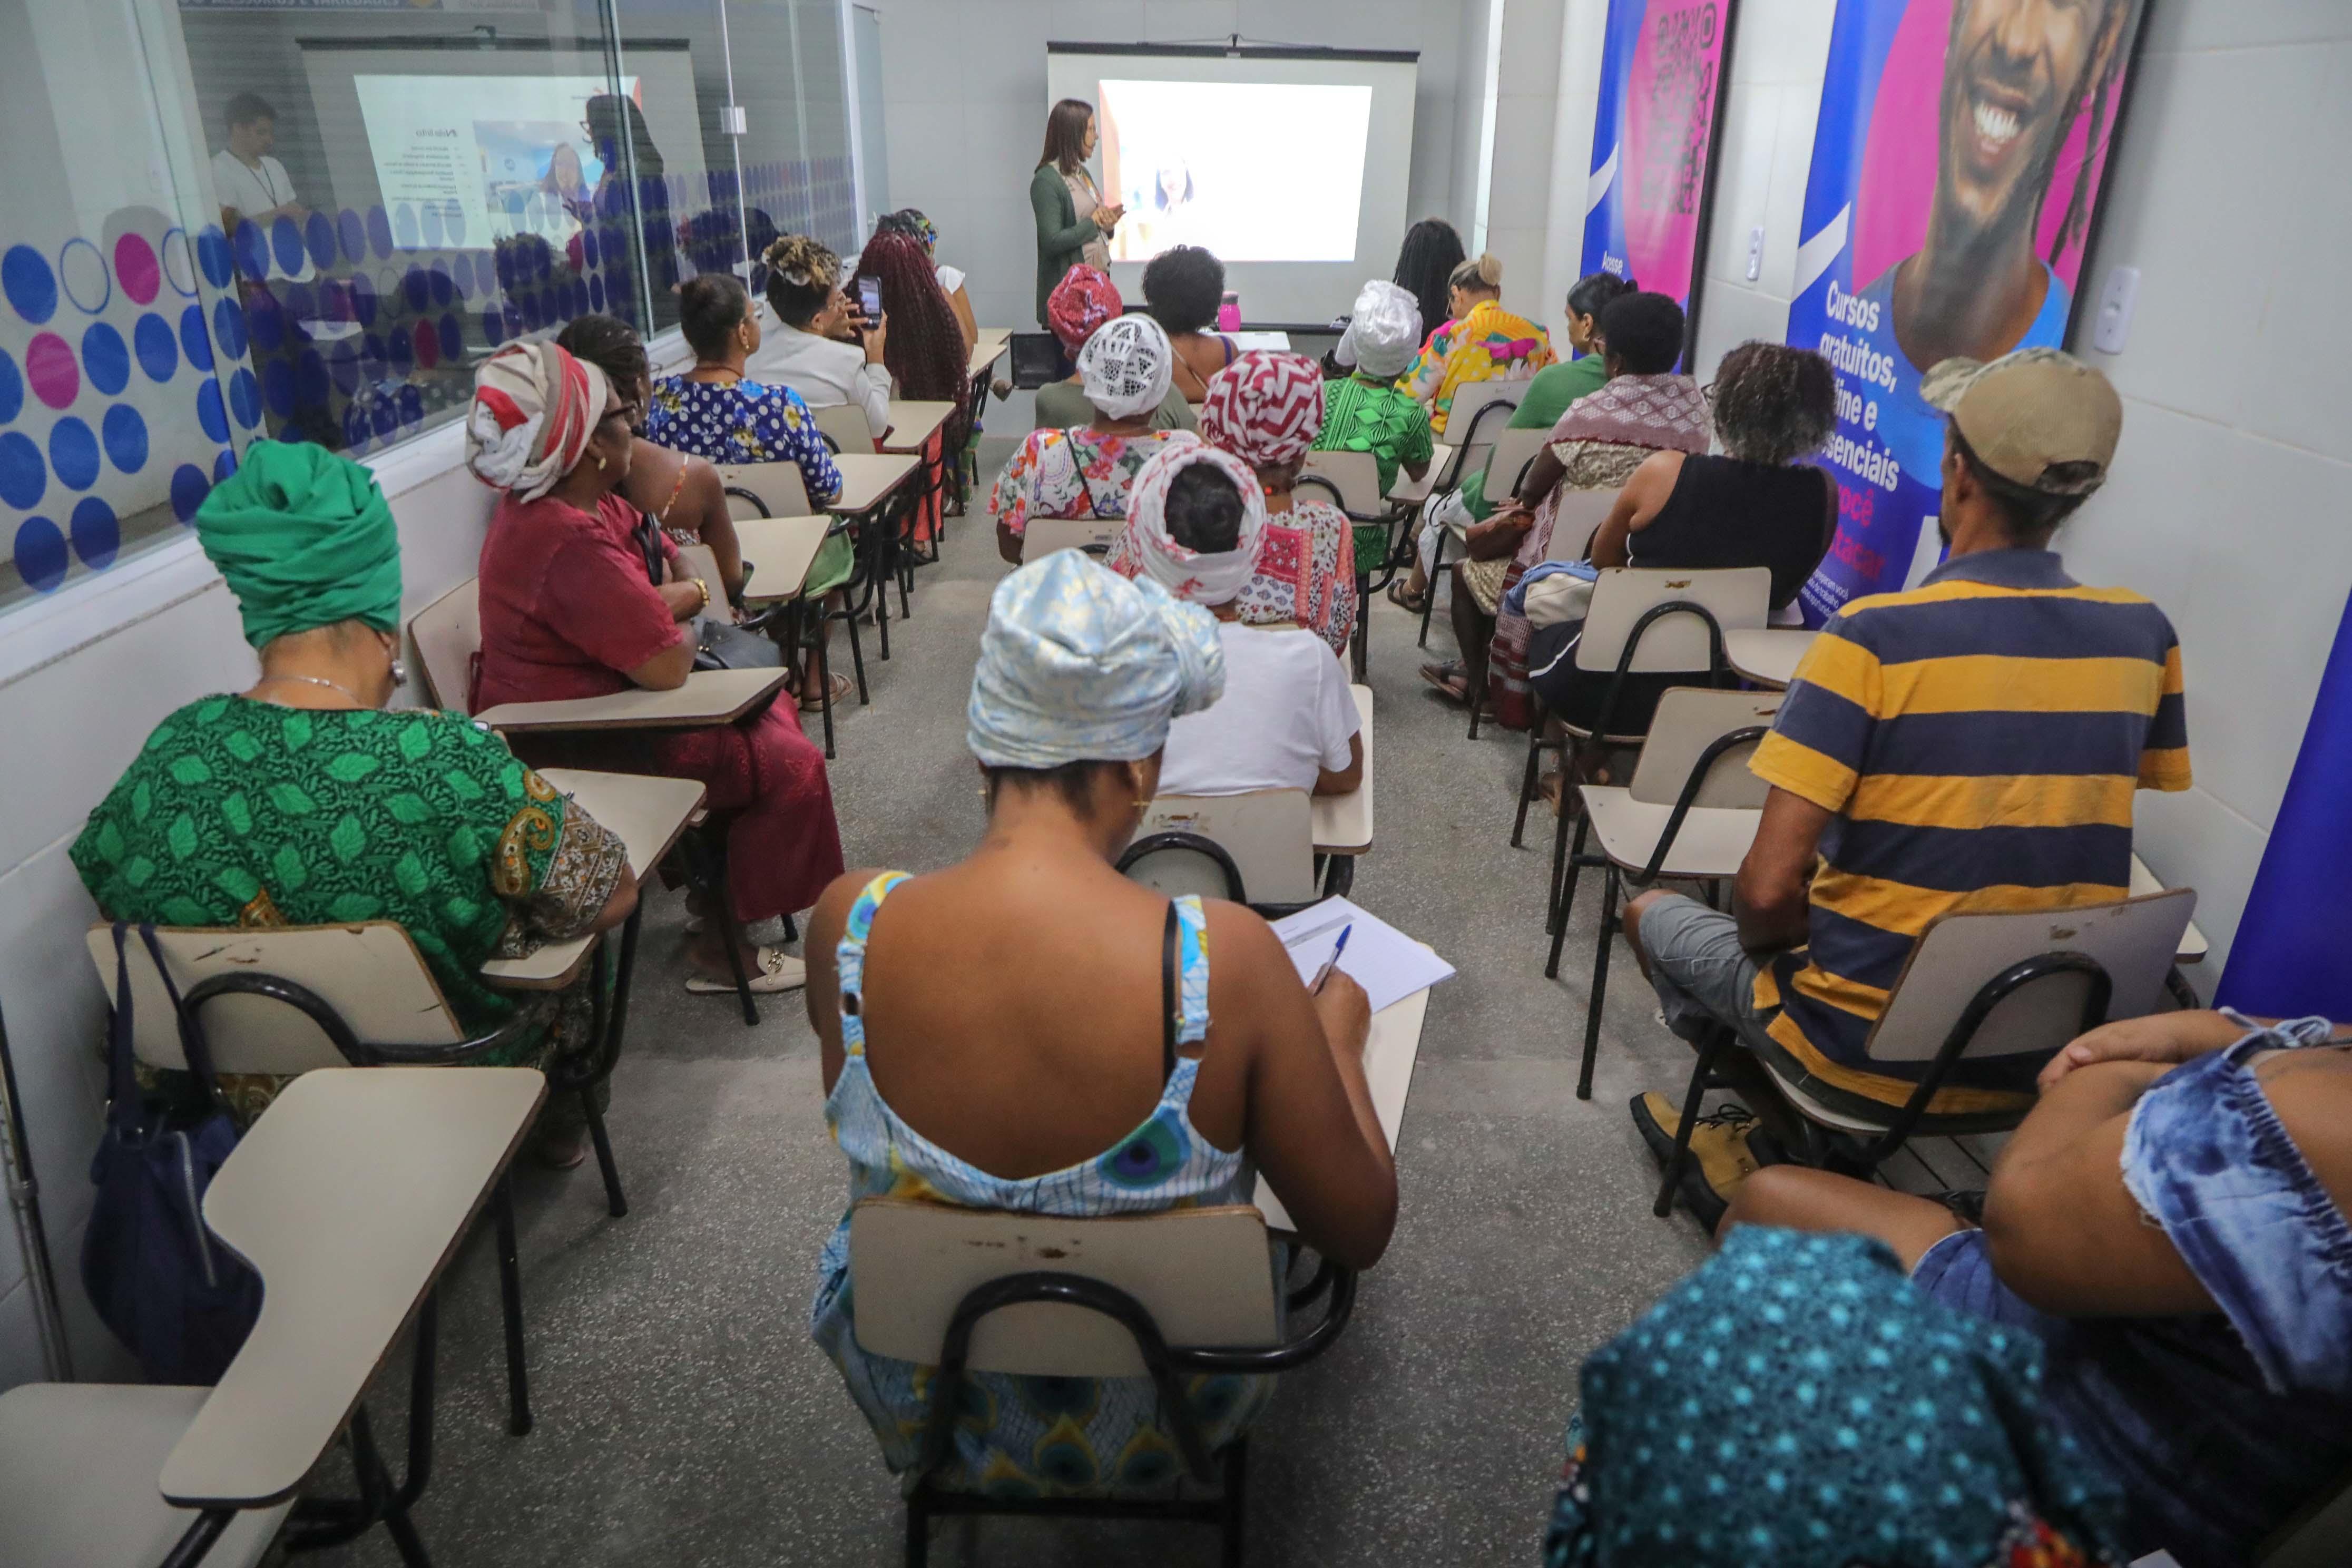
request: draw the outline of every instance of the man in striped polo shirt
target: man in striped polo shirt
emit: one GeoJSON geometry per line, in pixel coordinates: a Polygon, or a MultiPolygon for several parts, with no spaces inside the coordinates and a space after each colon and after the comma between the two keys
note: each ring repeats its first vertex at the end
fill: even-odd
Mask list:
{"type": "MultiPolygon", "coordinates": [[[[2161,610],[2135,593],[2075,584],[2047,546],[2053,530],[2105,480],[2121,427],[2121,401],[2102,374],[2053,349],[2027,349],[1986,364],[1948,360],[1923,380],[1923,393],[1948,415],[1939,525],[1948,557],[1915,589],[1851,601],[1809,649],[1752,766],[1772,786],[1728,914],[1662,889],[1641,894],[1626,909],[1627,933],[1677,1033],[1692,1038],[1709,1017],[1736,1027],[1744,1046],[1823,1105],[1878,1119],[1907,1100],[1923,1065],[1869,1060],[1864,1047],[1919,932],[1944,912],[2054,908],[2117,899],[2127,893],[2136,789],[2183,790],[2190,784],[2178,640],[2161,610]]],[[[1717,1116],[1696,1133],[1686,1197],[1710,1224],[1744,1166],[1749,1118],[1717,1116]]],[[[1929,1109],[1943,1115],[2011,1108],[2031,1098],[2037,1061],[1958,1064],[1929,1109]]],[[[1670,1147],[1680,1108],[1654,1093],[1634,1099],[1634,1119],[1654,1148],[1670,1147]]]]}

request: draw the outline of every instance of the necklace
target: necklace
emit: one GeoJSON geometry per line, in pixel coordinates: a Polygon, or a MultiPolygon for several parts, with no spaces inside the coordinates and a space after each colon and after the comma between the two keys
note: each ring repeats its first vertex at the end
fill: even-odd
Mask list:
{"type": "Polygon", "coordinates": [[[355,691],[341,684],[318,677],[297,674],[266,675],[261,684],[289,682],[306,683],[330,689],[346,697],[362,710],[370,707],[355,691]]]}

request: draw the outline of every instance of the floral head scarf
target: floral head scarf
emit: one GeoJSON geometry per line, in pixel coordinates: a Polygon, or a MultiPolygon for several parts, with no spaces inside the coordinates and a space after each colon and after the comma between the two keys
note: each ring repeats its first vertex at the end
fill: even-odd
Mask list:
{"type": "Polygon", "coordinates": [[[1324,410],[1323,379],[1316,362],[1296,353],[1254,351],[1242,354],[1211,379],[1198,418],[1202,437],[1260,469],[1302,459],[1321,427],[1324,410]]]}
{"type": "Polygon", "coordinates": [[[1076,353],[1099,326],[1121,314],[1125,305],[1111,279],[1101,269],[1082,263],[1072,267],[1052,291],[1047,300],[1047,323],[1066,352],[1076,353]]]}
{"type": "Polygon", "coordinates": [[[1127,521],[1128,550],[1146,575],[1180,601],[1206,605],[1224,605],[1238,596],[1255,572],[1268,519],[1263,489],[1254,471],[1238,458],[1201,442],[1185,442],[1168,446],[1145,464],[1131,487],[1127,521]],[[1166,529],[1165,508],[1171,484],[1185,468],[1204,463],[1215,468],[1234,484],[1242,498],[1244,512],[1235,549],[1223,553],[1199,553],[1174,541],[1166,529]]]}

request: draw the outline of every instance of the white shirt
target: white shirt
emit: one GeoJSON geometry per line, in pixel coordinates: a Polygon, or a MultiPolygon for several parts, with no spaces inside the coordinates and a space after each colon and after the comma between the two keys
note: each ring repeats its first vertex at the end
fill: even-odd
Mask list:
{"type": "Polygon", "coordinates": [[[746,379],[785,385],[799,395],[813,410],[855,403],[862,407],[871,434],[878,440],[889,428],[890,374],[883,363],[868,363],[860,346],[809,333],[772,319],[772,312],[763,318],[763,342],[746,363],[746,379]]]}
{"type": "Polygon", "coordinates": [[[1341,771],[1351,763],[1350,741],[1361,725],[1343,668],[1330,647],[1313,633],[1303,630],[1271,630],[1226,622],[1219,626],[1227,670],[1223,695],[1212,708],[1174,721],[1166,743],[1158,789],[1161,795],[1221,795],[1272,789],[1313,789],[1320,771],[1341,771]]]}
{"type": "MultiPolygon", "coordinates": [[[[252,218],[268,240],[275,223],[260,216],[296,200],[295,187],[281,163],[272,155],[263,154],[258,170],[248,165],[225,147],[215,154],[210,164],[219,205],[252,218]]],[[[306,252],[298,271],[289,274],[278,260],[274,242],[269,246],[268,277],[307,280],[315,276],[315,268],[306,252]]]]}

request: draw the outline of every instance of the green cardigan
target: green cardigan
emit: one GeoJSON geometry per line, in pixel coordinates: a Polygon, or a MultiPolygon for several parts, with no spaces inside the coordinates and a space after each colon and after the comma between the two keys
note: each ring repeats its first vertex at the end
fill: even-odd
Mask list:
{"type": "Polygon", "coordinates": [[[1034,173],[1030,189],[1030,201],[1035,224],[1038,258],[1035,308],[1038,324],[1047,325],[1047,298],[1071,268],[1082,262],[1085,245],[1100,236],[1100,229],[1091,218],[1081,221],[1076,217],[1074,200],[1056,165],[1042,162],[1034,173]]]}

